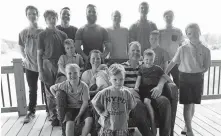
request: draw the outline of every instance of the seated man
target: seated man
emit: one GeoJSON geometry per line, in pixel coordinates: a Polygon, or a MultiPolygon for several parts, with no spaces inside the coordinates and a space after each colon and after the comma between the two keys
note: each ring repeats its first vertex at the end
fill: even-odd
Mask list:
{"type": "MultiPolygon", "coordinates": [[[[170,100],[169,100],[165,97],[162,96],[162,91],[161,92],[158,90],[162,90],[164,86],[164,83],[167,81],[163,78],[162,78],[157,86],[158,87],[155,87],[153,92],[156,94],[155,103],[156,104],[152,106],[156,109],[157,107],[157,111],[155,110],[158,116],[155,118],[158,118],[160,127],[160,136],[167,135],[173,135],[173,129],[175,120],[177,104],[177,90],[173,84],[166,84],[169,89],[172,90],[170,96],[171,94],[170,100]]],[[[139,61],[141,56],[141,52],[140,45],[138,42],[133,42],[129,44],[129,49],[128,56],[129,54],[129,59],[127,62],[123,63],[124,68],[125,66],[126,74],[125,81],[124,85],[129,88],[133,92],[131,93],[136,93],[133,88],[135,87],[136,80],[138,75],[138,70],[140,65],[139,61]]],[[[147,116],[142,116],[146,114],[147,114],[147,109],[141,100],[137,99],[137,105],[133,111],[132,109],[132,113],[131,115],[136,124],[136,125],[143,136],[147,136],[152,135],[152,134],[150,130],[150,123],[147,116]]]]}

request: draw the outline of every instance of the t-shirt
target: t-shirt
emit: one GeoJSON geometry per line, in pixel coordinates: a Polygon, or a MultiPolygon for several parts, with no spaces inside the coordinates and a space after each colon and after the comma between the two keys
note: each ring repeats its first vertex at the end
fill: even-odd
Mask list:
{"type": "Polygon", "coordinates": [[[173,27],[171,28],[163,29],[159,31],[160,33],[159,43],[161,48],[162,48],[169,53],[170,59],[171,60],[174,56],[179,46],[182,44],[183,40],[183,35],[181,30],[177,28],[173,27]]]}
{"type": "Polygon", "coordinates": [[[139,62],[139,64],[136,68],[132,68],[129,62],[128,61],[121,64],[124,66],[125,70],[125,77],[124,86],[131,88],[134,88],[135,86],[138,74],[138,71],[141,64],[141,62],[139,62]]]}
{"type": "Polygon", "coordinates": [[[64,67],[65,68],[67,64],[76,64],[80,66],[83,66],[84,62],[82,57],[80,56],[82,55],[76,54],[75,55],[71,57],[67,55],[61,55],[58,61],[58,65],[60,65],[64,67]]]}
{"type": "Polygon", "coordinates": [[[127,59],[128,55],[127,51],[128,49],[127,50],[129,39],[129,32],[127,28],[122,27],[115,29],[112,27],[108,28],[107,28],[109,39],[112,45],[112,52],[110,54],[110,58],[113,59],[127,59]]]}
{"type": "Polygon", "coordinates": [[[59,25],[55,27],[58,27],[56,28],[62,31],[67,34],[68,38],[73,39],[71,40],[75,40],[75,35],[77,31],[77,28],[73,26],[70,25],[69,27],[65,28],[60,25],[59,25]]]}
{"type": "Polygon", "coordinates": [[[38,34],[44,30],[39,28],[36,29],[26,28],[20,32],[19,35],[19,41],[18,41],[20,46],[24,47],[24,51],[26,56],[25,57],[24,65],[26,69],[28,69],[32,71],[38,72],[37,57],[37,48],[38,38],[38,34]]]}
{"type": "Polygon", "coordinates": [[[139,20],[131,26],[129,30],[129,36],[130,42],[135,41],[139,41],[139,42],[141,45],[141,51],[142,55],[145,50],[150,48],[151,46],[149,40],[150,33],[154,30],[157,30],[157,28],[156,24],[148,20],[144,21],[139,20]]]}
{"type": "Polygon", "coordinates": [[[92,99],[92,103],[96,108],[97,106],[96,110],[98,110],[98,113],[102,113],[101,112],[109,114],[106,117],[102,115],[100,115],[99,122],[104,129],[115,130],[127,130],[128,126],[129,112],[136,106],[136,102],[134,96],[124,87],[121,88],[120,91],[114,90],[115,89],[111,86],[97,93],[97,95],[92,99]]]}
{"type": "Polygon", "coordinates": [[[88,97],[88,101],[90,99],[89,96],[89,91],[88,87],[84,82],[80,81],[80,83],[79,83],[77,91],[74,92],[71,85],[70,81],[66,80],[61,83],[56,84],[51,87],[54,90],[59,91],[57,90],[62,90],[66,92],[67,96],[68,109],[69,108],[81,108],[81,106],[83,102],[83,96],[88,97]]]}
{"type": "Polygon", "coordinates": [[[95,25],[86,25],[78,29],[76,33],[75,40],[81,40],[82,42],[83,48],[83,52],[87,55],[89,55],[89,52],[94,49],[101,50],[99,51],[103,52],[103,44],[108,41],[108,34],[106,29],[98,25],[94,24],[95,25]]]}
{"type": "Polygon", "coordinates": [[[65,39],[67,39],[67,35],[63,32],[57,29],[50,29],[46,28],[46,30],[45,30],[39,34],[38,41],[38,47],[39,51],[41,48],[43,51],[43,59],[53,60],[58,61],[59,57],[66,52],[64,50],[64,46],[63,44],[65,39]]]}
{"type": "Polygon", "coordinates": [[[178,48],[178,50],[175,55],[173,59],[171,60],[175,63],[179,65],[178,67],[179,71],[187,73],[197,73],[202,72],[211,65],[211,57],[210,50],[201,43],[200,44],[196,46],[190,44],[192,43],[188,42],[186,44],[178,48]]]}
{"type": "Polygon", "coordinates": [[[152,50],[155,52],[155,57],[154,64],[160,66],[163,70],[164,68],[164,66],[165,62],[169,61],[169,56],[168,52],[161,48],[162,47],[157,46],[157,47],[152,50]]]}
{"type": "Polygon", "coordinates": [[[93,85],[92,82],[92,78],[94,75],[92,71],[92,69],[90,69],[85,71],[84,71],[82,75],[81,80],[85,82],[89,87],[89,88],[93,85]]]}
{"type": "Polygon", "coordinates": [[[142,65],[139,70],[138,73],[139,76],[141,76],[141,85],[158,85],[158,84],[160,80],[160,79],[164,73],[164,71],[159,66],[155,65],[153,65],[153,66],[149,68],[145,67],[142,65]]]}

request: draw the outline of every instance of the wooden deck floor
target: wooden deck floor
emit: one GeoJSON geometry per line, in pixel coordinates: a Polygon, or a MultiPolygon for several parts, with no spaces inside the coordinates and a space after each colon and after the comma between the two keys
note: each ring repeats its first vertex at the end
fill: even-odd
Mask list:
{"type": "MultiPolygon", "coordinates": [[[[23,124],[22,122],[24,118],[23,116],[19,118],[17,113],[7,113],[1,114],[1,132],[2,136],[61,136],[61,128],[59,127],[53,127],[51,126],[49,121],[47,121],[45,111],[37,111],[36,116],[34,120],[28,124],[23,124]]],[[[218,102],[205,102],[204,101],[202,105],[196,105],[196,110],[195,115],[193,119],[193,123],[192,124],[195,136],[221,136],[221,102],[219,99],[218,102]]],[[[182,105],[178,105],[178,109],[177,114],[176,123],[174,132],[175,136],[180,136],[181,134],[180,133],[184,125],[184,122],[182,114],[183,107],[182,105]]],[[[140,135],[137,131],[136,136],[140,135]]]]}

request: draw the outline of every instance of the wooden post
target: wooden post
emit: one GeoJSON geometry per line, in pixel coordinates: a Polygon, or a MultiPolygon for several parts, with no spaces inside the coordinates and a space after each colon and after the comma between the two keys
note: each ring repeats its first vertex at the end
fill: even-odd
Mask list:
{"type": "Polygon", "coordinates": [[[15,81],[16,94],[17,98],[17,102],[18,114],[19,116],[23,116],[27,114],[27,109],[26,98],[25,87],[24,76],[24,72],[22,64],[22,59],[13,59],[13,65],[15,81]]]}

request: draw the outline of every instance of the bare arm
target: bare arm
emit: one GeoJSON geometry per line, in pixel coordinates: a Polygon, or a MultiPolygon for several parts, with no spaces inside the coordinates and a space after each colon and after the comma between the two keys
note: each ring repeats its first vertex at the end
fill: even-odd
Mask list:
{"type": "Polygon", "coordinates": [[[76,40],[75,43],[77,53],[78,53],[82,56],[85,61],[87,61],[88,57],[83,51],[81,48],[82,42],[81,40],[76,40]]]}
{"type": "Polygon", "coordinates": [[[56,85],[54,85],[50,87],[50,90],[54,97],[56,97],[56,85]]]}
{"type": "Polygon", "coordinates": [[[112,44],[109,42],[104,42],[104,50],[102,56],[103,59],[105,59],[109,53],[110,53],[112,44]]]}
{"type": "Polygon", "coordinates": [[[168,61],[164,62],[164,65],[163,70],[166,71],[166,69],[168,66],[168,61]]]}
{"type": "Polygon", "coordinates": [[[43,50],[42,49],[38,49],[37,52],[37,60],[39,72],[43,72],[43,59],[42,58],[43,54],[43,50]]]}
{"type": "Polygon", "coordinates": [[[165,68],[165,73],[168,74],[171,70],[176,64],[176,62],[175,64],[172,60],[168,65],[166,69],[165,68]]]}
{"type": "Polygon", "coordinates": [[[24,59],[25,58],[26,58],[25,52],[25,48],[24,47],[20,45],[20,51],[24,59]]]}
{"type": "Polygon", "coordinates": [[[139,91],[139,87],[141,82],[141,76],[138,76],[136,81],[135,88],[134,86],[135,91],[139,91]]]}
{"type": "Polygon", "coordinates": [[[87,89],[84,91],[84,93],[82,97],[83,103],[78,114],[78,116],[80,116],[81,117],[85,111],[88,106],[89,96],[89,92],[88,87],[84,87],[87,89]]]}

